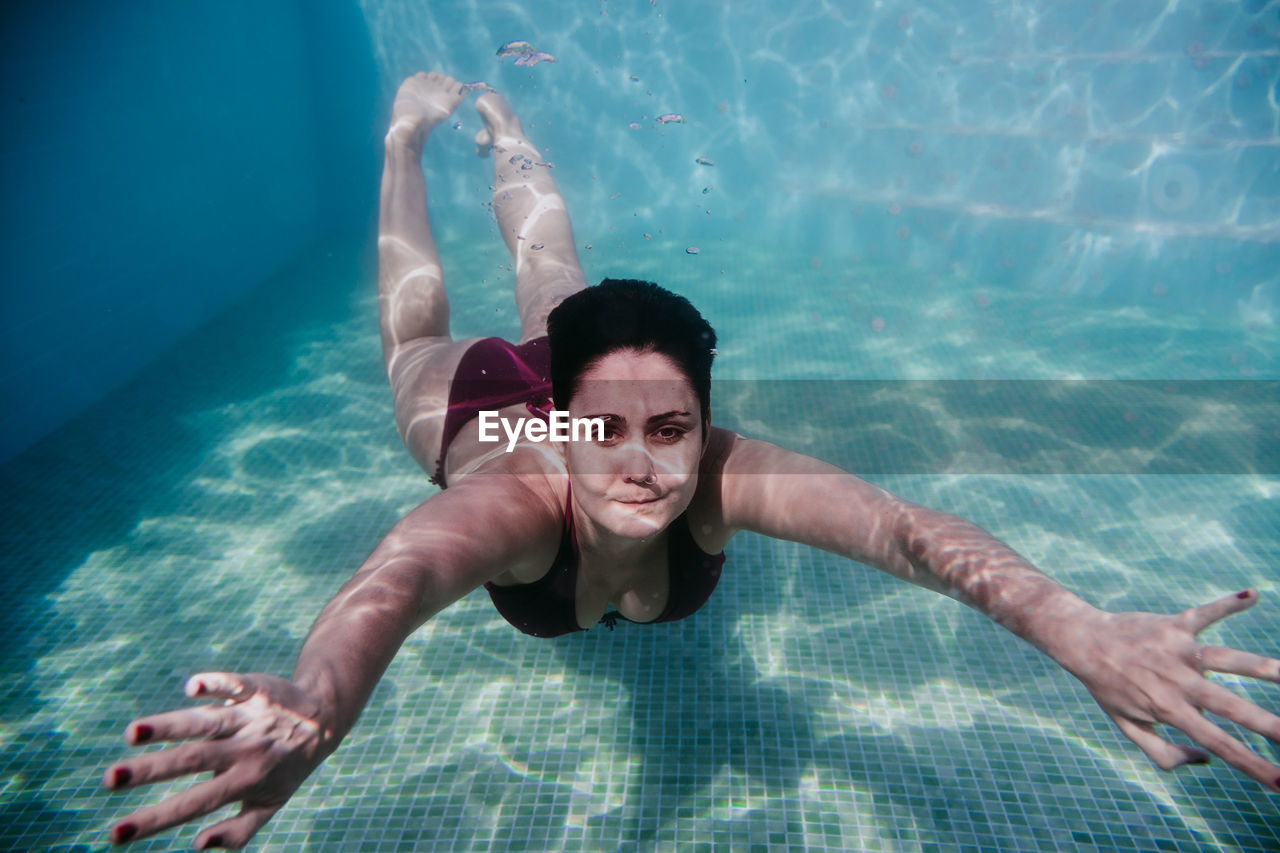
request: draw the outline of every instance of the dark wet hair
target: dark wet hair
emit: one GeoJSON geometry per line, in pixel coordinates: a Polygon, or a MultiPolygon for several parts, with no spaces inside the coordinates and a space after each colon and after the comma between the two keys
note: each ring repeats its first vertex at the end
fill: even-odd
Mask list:
{"type": "Polygon", "coordinates": [[[704,427],[709,417],[711,368],[716,340],[715,331],[688,300],[651,282],[636,280],[604,279],[599,285],[581,290],[563,300],[549,315],[550,365],[554,404],[557,409],[567,410],[582,374],[603,357],[617,350],[626,349],[661,353],[676,363],[688,379],[699,399],[704,427]]]}

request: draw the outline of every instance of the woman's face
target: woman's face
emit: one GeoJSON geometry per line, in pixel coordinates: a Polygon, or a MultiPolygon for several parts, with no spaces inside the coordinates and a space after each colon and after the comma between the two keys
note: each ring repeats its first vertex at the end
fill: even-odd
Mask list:
{"type": "Polygon", "coordinates": [[[645,539],[664,529],[686,510],[696,491],[698,466],[705,444],[698,397],[683,371],[666,355],[629,349],[609,353],[584,372],[568,407],[571,418],[602,418],[605,423],[605,440],[581,440],[562,443],[576,504],[596,524],[621,538],[645,539]]]}

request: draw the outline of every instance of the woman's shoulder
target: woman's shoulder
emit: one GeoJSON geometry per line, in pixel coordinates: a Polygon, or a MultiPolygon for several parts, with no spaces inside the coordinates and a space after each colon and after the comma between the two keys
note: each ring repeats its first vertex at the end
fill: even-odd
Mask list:
{"type": "Polygon", "coordinates": [[[700,473],[714,475],[813,473],[814,466],[830,467],[816,459],[761,439],[751,438],[732,431],[713,427],[707,449],[704,455],[700,473]]]}
{"type": "Polygon", "coordinates": [[[557,522],[562,522],[568,494],[568,473],[560,454],[546,452],[538,446],[522,443],[509,452],[504,452],[486,457],[454,474],[451,480],[450,490],[464,483],[470,484],[468,488],[477,488],[500,492],[505,499],[528,503],[551,511],[557,522]]]}
{"type": "Polygon", "coordinates": [[[490,543],[484,548],[504,551],[507,569],[494,581],[528,582],[527,577],[542,572],[551,564],[558,549],[564,526],[568,479],[563,467],[552,464],[538,453],[517,451],[487,461],[456,478],[439,497],[455,505],[457,522],[455,532],[466,539],[490,543]]]}
{"type": "Polygon", "coordinates": [[[724,504],[723,475],[726,465],[733,454],[736,444],[742,437],[729,430],[712,427],[708,439],[708,444],[700,460],[698,488],[693,500],[686,511],[690,532],[699,548],[707,553],[720,553],[736,531],[727,524],[724,504]]]}
{"type": "Polygon", "coordinates": [[[735,444],[744,438],[737,433],[720,427],[712,426],[709,432],[708,445],[703,455],[703,466],[704,470],[709,465],[713,466],[732,452],[735,444]]]}
{"type": "Polygon", "coordinates": [[[753,454],[755,446],[762,443],[733,431],[713,426],[710,431],[707,448],[703,454],[700,466],[700,478],[714,477],[733,472],[736,465],[741,463],[742,459],[753,454]]]}

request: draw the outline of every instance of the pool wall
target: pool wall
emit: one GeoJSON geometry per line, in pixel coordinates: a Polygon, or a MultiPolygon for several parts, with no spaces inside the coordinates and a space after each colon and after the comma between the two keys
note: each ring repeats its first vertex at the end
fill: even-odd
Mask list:
{"type": "Polygon", "coordinates": [[[371,228],[376,198],[379,92],[364,19],[354,4],[300,2],[188,4],[133,0],[113,4],[8,2],[0,14],[0,97],[6,126],[3,165],[3,280],[0,331],[4,370],[0,373],[0,460],[6,459],[110,391],[327,235],[371,228]]]}

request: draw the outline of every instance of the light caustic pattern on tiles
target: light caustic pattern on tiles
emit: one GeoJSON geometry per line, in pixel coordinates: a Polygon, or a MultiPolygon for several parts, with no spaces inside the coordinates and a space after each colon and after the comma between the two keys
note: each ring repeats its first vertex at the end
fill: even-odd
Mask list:
{"type": "Polygon", "coordinates": [[[632,217],[635,233],[699,248],[702,266],[714,265],[718,240],[766,239],[820,254],[905,260],[917,266],[1047,290],[1137,296],[1156,287],[1172,301],[1266,315],[1276,303],[1280,244],[1280,21],[1275,0],[1234,3],[1099,2],[1094,4],[813,2],[599,4],[598,13],[583,14],[579,4],[539,4],[536,11],[480,1],[443,11],[403,0],[365,1],[366,12],[388,86],[427,61],[503,89],[562,171],[558,177],[575,216],[632,217]],[[493,54],[513,30],[558,58],[556,64],[517,69],[493,54]],[[713,167],[715,195],[702,195],[713,167]]]}

